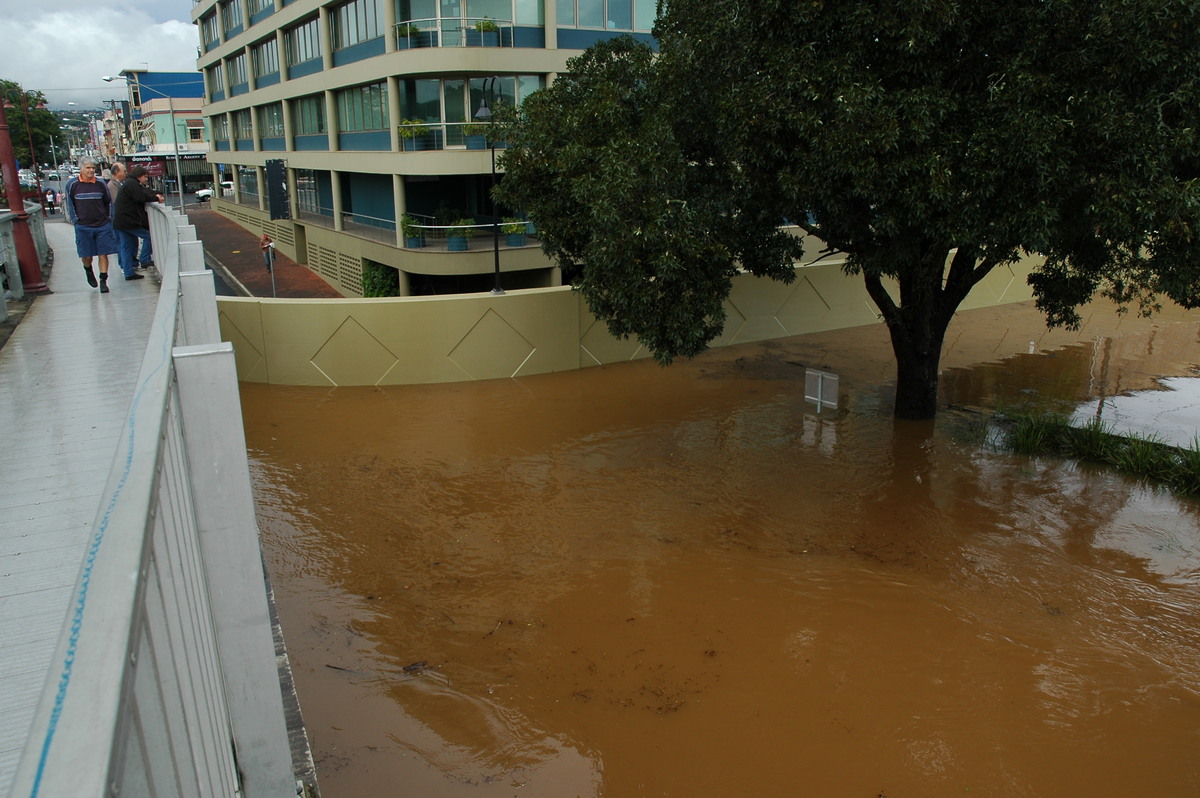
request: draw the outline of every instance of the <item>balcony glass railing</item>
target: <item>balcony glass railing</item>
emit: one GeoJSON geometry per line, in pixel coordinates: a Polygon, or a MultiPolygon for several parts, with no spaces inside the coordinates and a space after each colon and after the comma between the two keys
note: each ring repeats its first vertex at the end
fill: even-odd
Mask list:
{"type": "Polygon", "coordinates": [[[526,221],[516,222],[501,222],[496,230],[491,222],[479,223],[466,220],[451,225],[435,224],[433,218],[416,214],[408,214],[409,220],[404,226],[404,248],[409,249],[430,248],[436,250],[465,252],[470,251],[492,250],[495,245],[494,236],[498,231],[499,247],[511,249],[531,245],[535,231],[532,223],[526,221]]]}
{"type": "Polygon", "coordinates": [[[425,47],[514,47],[514,23],[510,20],[502,20],[485,17],[442,18],[412,19],[398,23],[395,28],[397,49],[411,49],[425,47]]]}
{"type": "MultiPolygon", "coordinates": [[[[413,151],[453,149],[463,148],[477,150],[484,150],[490,148],[489,125],[470,122],[423,122],[410,120],[399,125],[399,135],[402,151],[413,151]]],[[[505,143],[498,140],[494,145],[499,149],[504,149],[505,143]]]]}

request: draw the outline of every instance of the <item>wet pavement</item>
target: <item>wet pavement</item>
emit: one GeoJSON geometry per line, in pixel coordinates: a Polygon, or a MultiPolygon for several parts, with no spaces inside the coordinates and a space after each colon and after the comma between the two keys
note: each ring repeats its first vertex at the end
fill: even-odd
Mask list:
{"type": "Polygon", "coordinates": [[[228,287],[232,295],[243,296],[291,298],[338,298],[343,295],[317,274],[278,251],[273,270],[269,271],[265,268],[259,245],[259,237],[201,203],[187,206],[189,222],[195,226],[198,238],[204,243],[206,261],[228,287]]]}

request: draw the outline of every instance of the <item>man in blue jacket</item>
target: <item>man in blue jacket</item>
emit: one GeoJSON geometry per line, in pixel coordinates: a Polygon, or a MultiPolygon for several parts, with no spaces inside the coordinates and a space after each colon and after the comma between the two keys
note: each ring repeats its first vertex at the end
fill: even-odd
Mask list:
{"type": "Polygon", "coordinates": [[[80,161],[80,176],[69,181],[64,191],[63,204],[67,219],[74,227],[77,252],[82,261],[88,283],[93,287],[99,285],[100,293],[108,293],[108,255],[117,251],[117,245],[111,221],[112,201],[104,181],[96,178],[96,162],[86,158],[80,161]],[[98,258],[99,284],[92,266],[93,257],[98,258]]]}

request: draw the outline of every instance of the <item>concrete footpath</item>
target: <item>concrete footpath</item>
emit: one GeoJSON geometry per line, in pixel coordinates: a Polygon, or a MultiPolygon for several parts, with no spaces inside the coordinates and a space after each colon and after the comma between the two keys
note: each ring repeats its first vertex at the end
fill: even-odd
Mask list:
{"type": "Polygon", "coordinates": [[[273,274],[265,268],[259,244],[259,238],[222,215],[203,206],[187,206],[187,215],[204,247],[206,262],[228,285],[234,294],[239,296],[293,298],[338,298],[343,296],[335,288],[314,272],[277,251],[273,274]]]}

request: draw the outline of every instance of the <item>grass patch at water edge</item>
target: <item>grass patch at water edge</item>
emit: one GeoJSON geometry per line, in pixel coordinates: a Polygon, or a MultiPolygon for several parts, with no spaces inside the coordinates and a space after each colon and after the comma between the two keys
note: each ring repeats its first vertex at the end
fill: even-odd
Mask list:
{"type": "Polygon", "coordinates": [[[1032,456],[1057,456],[1106,465],[1136,477],[1163,484],[1182,494],[1200,494],[1200,439],[1194,437],[1190,448],[1178,447],[1167,443],[1157,436],[1119,435],[1097,418],[1080,427],[1072,426],[1068,416],[1047,413],[1036,415],[1010,415],[1005,417],[1006,431],[1002,439],[1005,446],[1015,452],[1032,456]]]}

